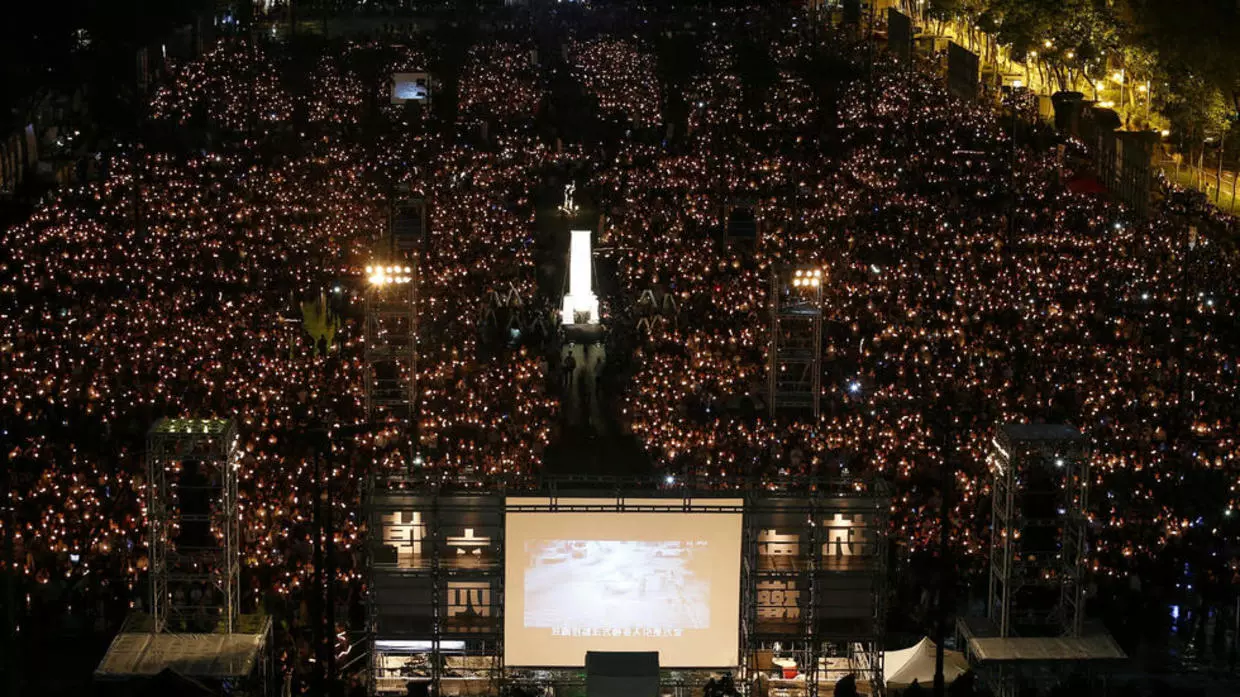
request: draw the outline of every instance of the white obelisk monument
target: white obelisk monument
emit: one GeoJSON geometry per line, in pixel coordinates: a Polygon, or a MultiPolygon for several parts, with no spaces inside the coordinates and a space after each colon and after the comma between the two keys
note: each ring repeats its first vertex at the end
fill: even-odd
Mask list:
{"type": "Polygon", "coordinates": [[[581,324],[599,324],[599,302],[592,288],[592,271],[591,230],[571,230],[571,236],[569,279],[569,290],[563,299],[562,314],[562,323],[566,325],[581,324]]]}

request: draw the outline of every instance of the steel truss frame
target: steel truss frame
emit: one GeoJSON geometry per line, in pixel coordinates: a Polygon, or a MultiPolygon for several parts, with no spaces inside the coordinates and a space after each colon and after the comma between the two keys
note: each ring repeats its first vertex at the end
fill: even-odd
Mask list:
{"type": "Polygon", "coordinates": [[[732,243],[731,230],[731,225],[734,213],[739,209],[750,209],[754,215],[754,237],[752,241],[755,245],[760,243],[763,229],[758,202],[758,196],[734,196],[728,199],[723,208],[721,215],[721,220],[723,227],[723,236],[726,243],[732,243]]]}
{"type": "Polygon", "coordinates": [[[822,369],[822,283],[826,281],[819,276],[812,285],[799,283],[804,272],[814,273],[814,269],[777,266],[772,269],[769,290],[768,389],[767,399],[769,412],[772,417],[784,409],[810,410],[816,418],[820,412],[822,369]]]}
{"type": "Polygon", "coordinates": [[[504,678],[503,655],[504,532],[502,495],[484,494],[449,495],[415,477],[386,476],[369,478],[366,485],[365,510],[370,530],[382,533],[383,515],[408,512],[411,504],[422,505],[419,540],[427,553],[406,569],[378,559],[373,538],[367,546],[365,556],[368,591],[366,598],[367,628],[371,642],[370,663],[370,695],[379,693],[380,654],[375,642],[380,639],[415,639],[429,642],[422,651],[412,650],[408,655],[421,657],[429,666],[427,678],[432,694],[442,694],[448,656],[462,656],[464,660],[486,658],[490,663],[482,670],[476,660],[470,672],[483,674],[487,681],[488,694],[497,694],[504,678]],[[481,524],[495,551],[495,559],[464,568],[445,555],[449,548],[450,526],[471,515],[492,519],[481,524]],[[405,586],[397,595],[425,592],[430,621],[425,628],[392,630],[381,626],[381,608],[387,599],[380,589],[405,586]],[[484,622],[455,627],[451,621],[452,583],[485,584],[491,593],[490,612],[484,622]],[[464,649],[444,649],[445,641],[463,641],[464,649]]]}
{"type": "Polygon", "coordinates": [[[1024,625],[1040,625],[1054,635],[1080,636],[1084,617],[1085,565],[1089,479],[1088,442],[1080,432],[1065,426],[1005,426],[998,426],[992,445],[993,484],[988,613],[1003,638],[1016,635],[1012,614],[1019,614],[1024,625]],[[1058,531],[1059,550],[1053,554],[1048,550],[1025,550],[1023,541],[1032,530],[1058,531]],[[1021,508],[1032,495],[1058,501],[1058,514],[1047,517],[1028,517],[1021,508]],[[1058,603],[1051,607],[1021,607],[1021,592],[1040,589],[1058,592],[1058,603]],[[1035,467],[1050,475],[1047,486],[1037,491],[1029,486],[1035,467]]]}
{"type": "Polygon", "coordinates": [[[844,486],[828,487],[804,497],[792,493],[776,498],[768,492],[758,492],[748,497],[744,529],[742,616],[742,679],[750,687],[762,669],[759,654],[776,649],[793,654],[804,675],[805,695],[817,697],[821,688],[850,672],[869,684],[873,695],[885,695],[883,671],[888,565],[888,530],[890,491],[882,479],[844,481],[844,486]],[[800,553],[794,558],[779,557],[785,564],[773,566],[759,555],[762,532],[789,518],[804,520],[796,537],[800,553]],[[796,620],[763,621],[778,606],[762,605],[763,586],[793,589],[808,596],[796,620]],[[866,594],[871,603],[861,621],[842,622],[836,616],[844,607],[832,604],[835,595],[849,590],[866,594]],[[862,553],[841,559],[827,554],[831,545],[853,547],[853,524],[862,520],[863,540],[856,542],[862,553]],[[831,658],[847,658],[851,668],[844,670],[819,665],[831,658]],[[843,527],[836,521],[849,520],[843,527]]]}
{"type": "MultiPolygon", "coordinates": [[[[239,451],[237,427],[232,419],[162,419],[153,424],[147,436],[146,470],[149,485],[150,565],[153,631],[191,631],[193,624],[207,624],[217,620],[228,633],[235,631],[240,607],[238,506],[237,475],[239,451]],[[185,523],[206,525],[219,544],[192,548],[176,544],[177,533],[184,531],[185,523]],[[186,492],[199,492],[207,498],[207,513],[184,513],[180,504],[186,492]],[[198,462],[201,483],[188,483],[180,480],[186,461],[198,462]],[[193,600],[195,590],[202,598],[193,600]]],[[[199,630],[214,631],[214,627],[199,630]]]]}
{"type": "MultiPolygon", "coordinates": [[[[370,694],[376,694],[379,656],[375,641],[396,636],[381,626],[384,587],[391,587],[392,578],[418,585],[429,597],[431,621],[424,631],[407,634],[425,641],[432,694],[441,694],[445,657],[462,653],[458,647],[445,651],[444,641],[464,639],[466,656],[489,656],[488,685],[494,693],[504,686],[542,684],[579,685],[579,669],[533,670],[504,667],[504,532],[507,512],[638,512],[743,514],[742,554],[738,685],[747,695],[755,674],[754,652],[777,641],[801,646],[808,697],[818,697],[819,659],[838,654],[828,646],[843,647],[860,679],[871,683],[875,695],[884,695],[883,658],[886,615],[887,539],[890,493],[881,478],[807,483],[805,490],[772,491],[756,482],[742,491],[695,490],[684,485],[668,489],[661,480],[579,476],[544,479],[537,487],[502,491],[448,490],[417,476],[371,476],[366,485],[365,512],[372,537],[366,546],[367,618],[371,647],[370,694]],[[479,569],[461,570],[446,562],[441,550],[447,549],[444,525],[459,515],[483,511],[497,515],[488,527],[495,559],[479,569]],[[414,499],[423,505],[422,540],[429,553],[412,568],[399,568],[378,559],[383,516],[407,510],[414,499]],[[448,627],[445,597],[450,582],[461,579],[486,582],[494,591],[489,627],[463,634],[448,627]],[[806,549],[793,570],[759,568],[758,536],[775,516],[819,523],[805,526],[802,547],[806,549]],[[774,632],[759,623],[758,586],[777,579],[802,581],[809,596],[803,620],[774,632]],[[864,560],[844,568],[828,559],[825,551],[833,536],[839,540],[841,530],[829,523],[840,515],[865,517],[866,536],[864,560]],[[819,609],[831,609],[828,599],[843,583],[864,591],[873,600],[863,621],[842,628],[816,616],[819,609]],[[742,499],[742,503],[705,504],[709,498],[742,499]],[[507,495],[542,499],[509,504],[507,495]],[[564,498],[591,498],[590,504],[569,504],[564,498]],[[649,499],[664,498],[667,503],[651,503],[649,499]],[[632,504],[625,499],[644,499],[632,504]]],[[[676,671],[670,680],[677,694],[694,694],[707,679],[706,671],[676,671]]]]}
{"type": "Polygon", "coordinates": [[[400,264],[412,268],[412,277],[409,283],[367,283],[365,295],[364,352],[365,402],[367,417],[373,419],[381,411],[407,419],[412,423],[416,416],[417,376],[417,308],[419,277],[417,260],[400,264]]]}

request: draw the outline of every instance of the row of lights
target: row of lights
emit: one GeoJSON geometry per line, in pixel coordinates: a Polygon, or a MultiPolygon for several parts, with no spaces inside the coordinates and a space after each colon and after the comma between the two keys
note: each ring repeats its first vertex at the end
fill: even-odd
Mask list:
{"type": "Polygon", "coordinates": [[[391,265],[387,266],[367,266],[365,270],[369,281],[372,285],[405,284],[412,282],[412,276],[413,270],[410,266],[391,265]]]}
{"type": "Polygon", "coordinates": [[[822,279],[822,272],[819,268],[815,270],[796,270],[792,283],[794,287],[817,287],[821,285],[822,279]]]}

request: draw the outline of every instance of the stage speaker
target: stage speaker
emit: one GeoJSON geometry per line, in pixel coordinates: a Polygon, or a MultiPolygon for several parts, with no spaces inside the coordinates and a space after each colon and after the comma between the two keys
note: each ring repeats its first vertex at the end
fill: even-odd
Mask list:
{"type": "Polygon", "coordinates": [[[659,697],[659,664],[657,652],[586,652],[586,697],[659,697]]]}

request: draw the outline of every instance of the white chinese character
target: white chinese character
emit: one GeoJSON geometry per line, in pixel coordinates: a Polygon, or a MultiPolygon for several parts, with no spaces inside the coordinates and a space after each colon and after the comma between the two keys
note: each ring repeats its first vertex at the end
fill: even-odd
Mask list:
{"type": "Polygon", "coordinates": [[[487,617],[491,615],[490,601],[491,591],[489,583],[485,582],[448,582],[448,601],[447,614],[448,618],[461,614],[470,614],[480,617],[487,617]]]}
{"type": "Polygon", "coordinates": [[[421,554],[421,544],[425,529],[422,523],[420,512],[408,511],[399,511],[390,514],[381,516],[382,536],[383,544],[395,548],[397,553],[397,567],[402,568],[410,568],[414,566],[414,557],[421,554]]]}

